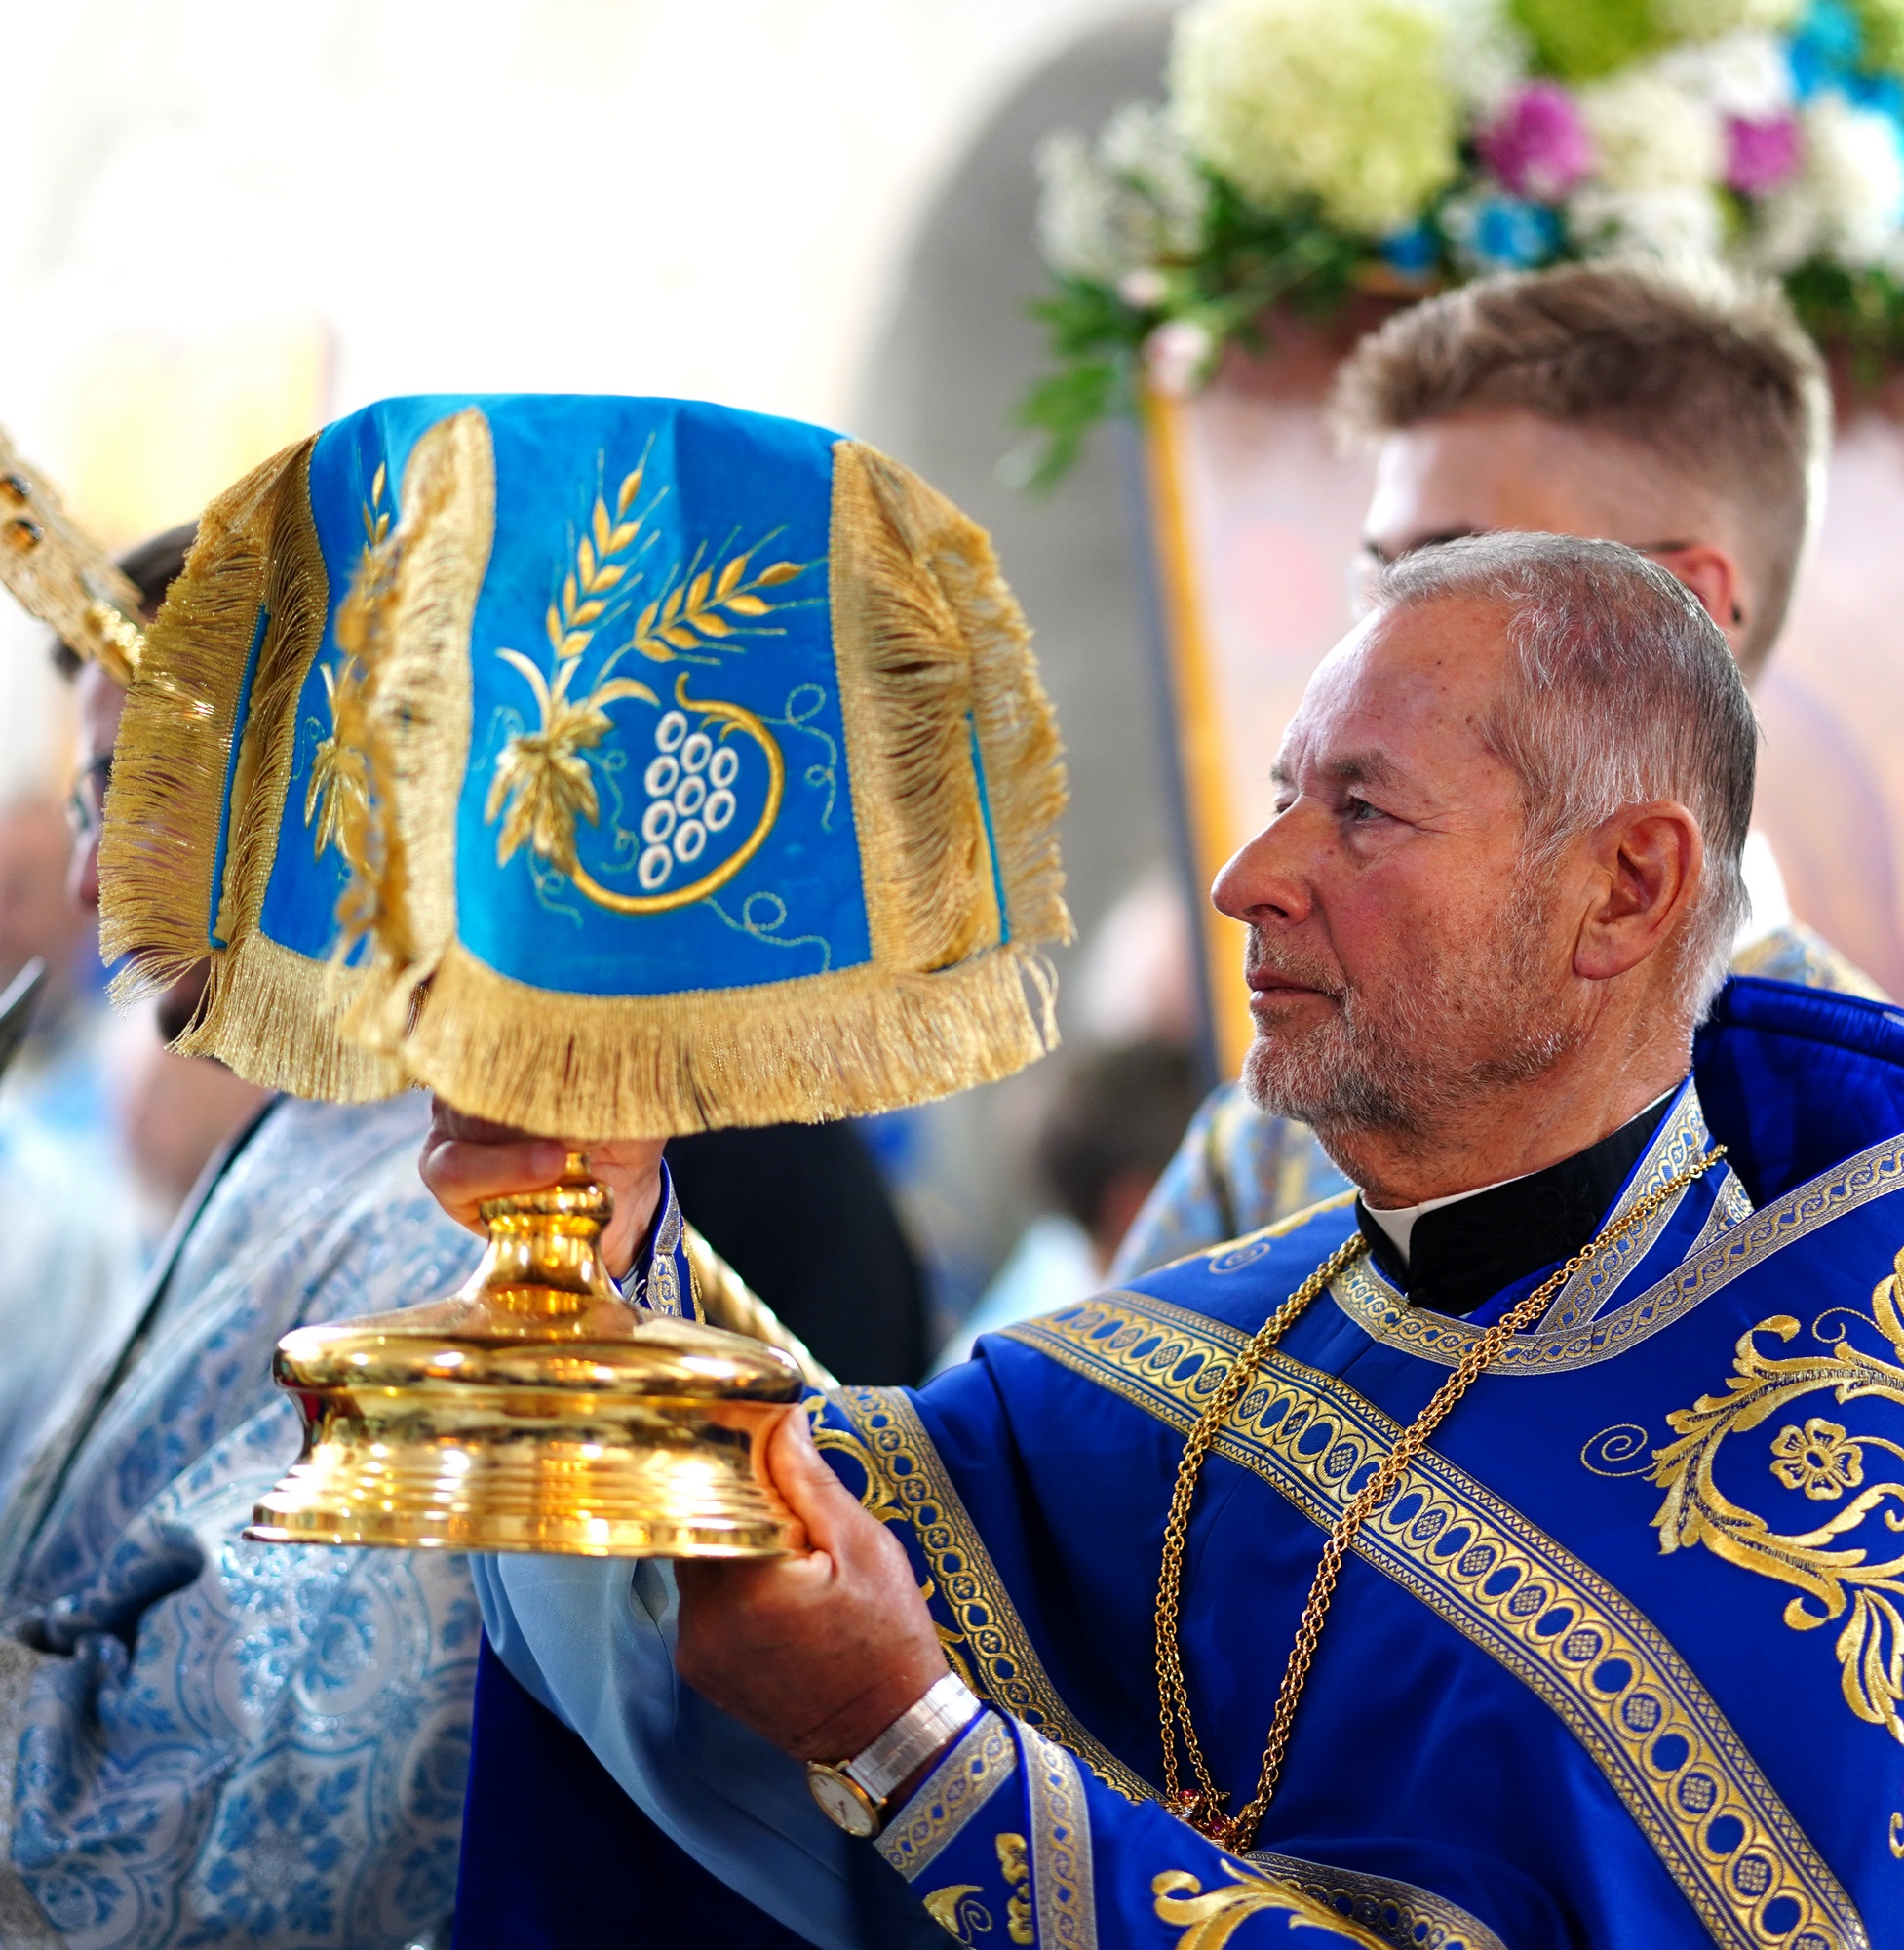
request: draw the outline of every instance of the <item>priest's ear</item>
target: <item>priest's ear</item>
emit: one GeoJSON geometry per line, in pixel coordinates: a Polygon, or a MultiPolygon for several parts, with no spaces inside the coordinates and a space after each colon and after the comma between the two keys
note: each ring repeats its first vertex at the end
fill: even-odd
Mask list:
{"type": "Polygon", "coordinates": [[[1574,973],[1586,980],[1609,981],[1637,967],[1677,940],[1685,929],[1704,874],[1704,844],[1696,818],[1683,805],[1670,800],[1626,806],[1585,836],[1589,891],[1574,956],[1574,973]]]}

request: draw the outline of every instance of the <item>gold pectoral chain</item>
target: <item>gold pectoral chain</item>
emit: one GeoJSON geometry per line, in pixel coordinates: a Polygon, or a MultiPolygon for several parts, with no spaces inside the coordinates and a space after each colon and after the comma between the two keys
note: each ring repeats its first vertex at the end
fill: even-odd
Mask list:
{"type": "Polygon", "coordinates": [[[1247,1852],[1274,1794],[1288,1747],[1295,1716],[1346,1555],[1366,1518],[1392,1497],[1408,1469],[1461,1396],[1518,1333],[1537,1319],[1572,1277],[1608,1246],[1643,1224],[1726,1154],[1721,1144],[1643,1196],[1471,1344],[1466,1355],[1338,1518],[1324,1545],[1280,1686],[1253,1799],[1232,1816],[1221,1813],[1227,1792],[1215,1786],[1194,1731],[1179,1639],[1183,1571],[1191,1505],[1201,1466],[1269,1352],[1320,1293],[1369,1247],[1366,1238],[1354,1234],[1327,1258],[1252,1338],[1185,1441],[1165,1529],[1156,1609],[1156,1652],[1167,1804],[1185,1820],[1231,1852],[1247,1852]],[[1180,1736],[1197,1785],[1180,1785],[1177,1746],[1180,1736]]]}

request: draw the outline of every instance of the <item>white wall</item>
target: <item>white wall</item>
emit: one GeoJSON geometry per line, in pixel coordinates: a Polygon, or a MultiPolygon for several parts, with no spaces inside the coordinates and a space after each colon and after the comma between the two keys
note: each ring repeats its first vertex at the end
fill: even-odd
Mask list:
{"type": "MultiPolygon", "coordinates": [[[[328,418],[378,397],[412,390],[533,389],[677,393],[835,423],[843,420],[912,223],[941,173],[1015,77],[1074,32],[1118,10],[1115,0],[0,0],[0,419],[106,529],[154,528],[184,518],[291,418],[328,418]],[[233,406],[232,387],[269,390],[276,362],[281,397],[233,406]]],[[[38,671],[41,638],[0,602],[0,793],[41,769],[58,770],[38,671]]]]}

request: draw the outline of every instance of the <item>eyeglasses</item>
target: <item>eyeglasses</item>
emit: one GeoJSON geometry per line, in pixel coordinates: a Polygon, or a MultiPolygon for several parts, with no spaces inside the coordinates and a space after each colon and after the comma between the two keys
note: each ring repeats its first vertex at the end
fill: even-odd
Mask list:
{"type": "Polygon", "coordinates": [[[104,799],[112,777],[113,756],[107,751],[93,759],[77,773],[66,805],[67,815],[76,837],[82,838],[97,836],[102,827],[104,799]]]}

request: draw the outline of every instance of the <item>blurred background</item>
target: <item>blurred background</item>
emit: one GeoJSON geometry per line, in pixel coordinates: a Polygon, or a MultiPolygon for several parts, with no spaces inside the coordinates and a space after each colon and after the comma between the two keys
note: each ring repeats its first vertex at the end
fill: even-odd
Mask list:
{"type": "MultiPolygon", "coordinates": [[[[1030,305],[1054,288],[1039,246],[1039,145],[1162,94],[1174,8],[1132,0],[312,0],[291,9],[214,0],[1,0],[0,116],[11,163],[0,208],[0,421],[115,549],[184,521],[249,467],[326,421],[381,397],[418,391],[561,390],[683,395],[829,424],[890,450],[987,525],[1030,619],[1068,744],[1073,800],[1063,838],[1078,943],[1059,956],[1063,1056],[1004,1084],[861,1127],[923,1272],[930,1345],[958,1350],[957,1329],[993,1279],[1051,1305],[1092,1285],[1213,1072],[1192,948],[1195,895],[1170,793],[1172,740],[1136,433],[1102,426],[1055,493],[1025,490],[1032,455],[1013,415],[1049,358],[1030,305]]],[[[43,1215],[44,1252],[97,1259],[80,1284],[111,1319],[210,1151],[254,1101],[212,1067],[166,1056],[147,1019],[109,1017],[91,931],[60,899],[74,709],[39,628],[0,603],[0,983],[37,953],[54,972],[30,1049],[0,1085],[0,1187],[43,1215]]],[[[1904,832],[1904,747],[1888,732],[1904,604],[1904,440],[1882,414],[1847,427],[1834,459],[1831,515],[1761,706],[1768,736],[1759,807],[1798,911],[1893,993],[1904,992],[1895,841],[1904,832]]],[[[1316,401],[1225,382],[1182,407],[1184,448],[1201,505],[1192,538],[1239,818],[1255,813],[1271,750],[1309,668],[1348,620],[1345,567],[1368,488],[1367,463],[1329,451],[1316,401]]],[[[1846,11],[1833,0],[1774,0],[1800,22],[1778,63],[1852,61],[1824,32],[1846,11]]],[[[1904,77],[1834,81],[1870,95],[1865,120],[1904,123],[1904,77]]],[[[1888,229],[1904,220],[1904,143],[1881,142],[1888,229]]],[[[1627,17],[1584,0],[1555,18],[1627,17]]]]}
{"type": "MultiPolygon", "coordinates": [[[[230,0],[81,0],[53,10],[6,3],[0,107],[11,158],[0,218],[0,421],[115,549],[187,519],[247,468],[325,421],[381,396],[426,390],[588,390],[686,395],[823,422],[871,440],[914,467],[989,526],[1029,614],[1069,746],[1073,798],[1065,845],[1080,945],[1062,956],[1061,1013],[1071,1057],[955,1103],[876,1122],[867,1131],[926,1268],[936,1336],[948,1333],[1057,1191],[1032,1155],[1088,1046],[1158,1043],[1167,1054],[1139,1072],[1166,1123],[1191,1101],[1183,1065],[1195,1021],[1159,778],[1161,756],[1117,439],[1101,438],[1058,496],[1030,497],[1008,480],[1013,405],[1042,365],[1041,333],[1025,309],[1048,279],[1037,250],[1035,146],[1054,126],[1093,126],[1128,98],[1156,93],[1167,41],[1166,9],[1097,0],[326,0],[266,9],[230,0]]],[[[90,934],[59,900],[72,741],[71,690],[51,668],[43,630],[0,603],[0,982],[37,952],[56,969],[33,1047],[0,1089],[0,1165],[11,1193],[51,1179],[80,1189],[88,1228],[114,1214],[100,1268],[150,1250],[237,1105],[161,1050],[147,1021],[108,1018],[90,934]],[[72,1141],[39,1161],[50,1129],[72,1141]]],[[[1069,1168],[1082,1221],[1058,1248],[1088,1267],[1093,1199],[1129,1216],[1130,1171],[1114,1159],[1069,1168]]]]}

